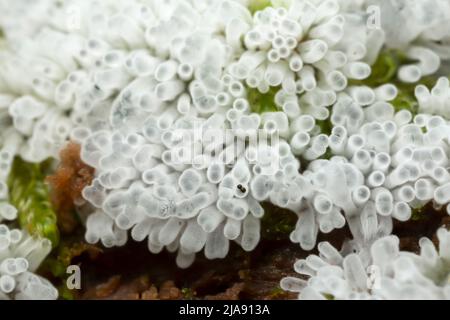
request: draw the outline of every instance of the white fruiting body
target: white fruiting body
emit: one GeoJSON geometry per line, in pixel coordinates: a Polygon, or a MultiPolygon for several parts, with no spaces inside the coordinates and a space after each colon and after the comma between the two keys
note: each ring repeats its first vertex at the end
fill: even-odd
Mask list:
{"type": "MultiPolygon", "coordinates": [[[[35,161],[56,155],[59,146],[68,136],[82,144],[82,160],[95,168],[97,177],[92,185],[84,190],[83,197],[97,210],[88,218],[86,238],[89,242],[101,241],[106,246],[126,244],[129,229],[134,240],[148,239],[150,252],[158,252],[164,247],[178,251],[178,265],[189,266],[196,253],[204,249],[208,258],[225,257],[229,240],[236,240],[246,250],[252,250],[259,241],[260,220],[264,211],[259,203],[265,201],[296,210],[301,209],[304,196],[295,191],[307,184],[299,173],[300,163],[294,156],[303,155],[308,162],[323,156],[328,148],[327,136],[317,134],[316,120],[326,119],[338,93],[346,88],[348,79],[365,79],[372,70],[364,59],[369,50],[380,50],[371,42],[374,38],[361,17],[341,12],[337,1],[295,1],[287,8],[268,8],[253,15],[238,1],[217,1],[201,5],[189,1],[169,2],[160,7],[153,0],[145,3],[115,1],[110,4],[67,3],[60,8],[47,4],[52,29],[46,28],[46,22],[40,21],[31,40],[15,40],[20,44],[5,53],[4,70],[35,69],[34,82],[18,81],[7,71],[3,77],[4,88],[15,85],[15,92],[5,103],[13,125],[10,132],[18,137],[10,156],[18,153],[27,160],[35,161]],[[246,96],[249,89],[265,93],[272,87],[277,87],[274,104],[279,111],[255,115],[246,96]],[[248,147],[245,140],[254,138],[259,129],[269,136],[276,135],[280,140],[272,145],[258,144],[256,148],[248,147]],[[82,19],[81,27],[72,29],[65,22],[64,13],[72,5],[76,5],[82,19]],[[208,130],[220,128],[224,132],[222,138],[213,131],[208,137],[208,130]],[[200,130],[203,136],[195,137],[194,130],[200,130]],[[193,135],[187,144],[184,134],[193,135]],[[34,51],[31,60],[26,53],[34,51]]],[[[5,28],[7,34],[28,34],[6,19],[5,28]]]]}
{"type": "Polygon", "coordinates": [[[0,224],[0,300],[8,299],[27,300],[55,300],[58,296],[58,292],[51,283],[39,276],[33,273],[38,267],[51,250],[51,244],[49,240],[36,239],[17,229],[9,229],[6,225],[0,224]]]}
{"type": "Polygon", "coordinates": [[[450,119],[450,86],[448,78],[442,77],[437,82],[435,86],[430,90],[423,85],[416,86],[415,95],[419,104],[419,111],[423,113],[435,115],[439,115],[447,119],[450,119]]]}
{"type": "Polygon", "coordinates": [[[385,33],[384,47],[401,50],[407,60],[412,61],[400,66],[397,75],[402,82],[413,83],[419,81],[422,77],[434,74],[438,71],[443,62],[450,60],[450,3],[445,0],[425,0],[421,1],[407,0],[341,0],[341,5],[345,6],[347,10],[354,12],[366,12],[371,16],[370,20],[373,28],[381,28],[385,33]]]}
{"type": "Polygon", "coordinates": [[[318,245],[319,255],[312,255],[303,260],[297,261],[295,265],[296,272],[307,277],[307,280],[293,277],[286,277],[281,282],[281,287],[286,290],[299,293],[299,299],[323,299],[350,300],[354,299],[399,300],[417,300],[450,299],[450,232],[442,227],[437,233],[439,244],[438,248],[427,238],[422,238],[419,243],[421,249],[419,255],[399,250],[399,239],[394,236],[385,236],[369,243],[363,247],[356,247],[351,243],[347,243],[340,252],[327,242],[323,242],[318,245]]]}
{"type": "MultiPolygon", "coordinates": [[[[147,241],[149,250],[155,254],[164,249],[177,253],[177,264],[184,269],[192,264],[197,253],[203,252],[208,259],[225,258],[232,240],[245,250],[252,251],[259,242],[264,201],[298,214],[298,223],[289,238],[306,250],[314,249],[318,232],[327,233],[348,225],[358,246],[365,249],[379,238],[392,233],[392,219],[407,221],[413,210],[431,202],[436,208],[450,204],[449,141],[449,81],[442,77],[431,91],[420,85],[415,89],[420,111],[416,116],[405,110],[396,112],[391,102],[397,97],[398,87],[387,83],[375,88],[351,84],[369,77],[382,47],[400,49],[413,63],[400,67],[398,76],[401,81],[414,83],[424,76],[435,74],[444,60],[450,60],[449,3],[445,0],[428,0],[420,4],[410,0],[287,0],[252,14],[247,6],[251,0],[141,0],[118,0],[110,1],[70,0],[62,3],[49,0],[8,2],[0,0],[0,23],[6,39],[0,54],[0,221],[16,219],[17,213],[9,204],[6,181],[15,155],[33,163],[55,157],[69,138],[81,145],[81,159],[95,169],[95,180],[81,192],[85,201],[76,204],[91,213],[86,220],[86,241],[110,247],[126,245],[129,237],[136,241],[147,241]],[[381,28],[369,26],[365,9],[377,4],[383,17],[381,28]],[[323,122],[331,124],[331,133],[321,132],[323,122]],[[425,5],[430,9],[426,15],[421,14],[425,5]]],[[[348,258],[348,268],[358,268],[358,258],[354,255],[348,258]]],[[[349,289],[339,288],[338,294],[350,298],[349,289]]],[[[305,296],[314,297],[309,288],[305,296]]]]}

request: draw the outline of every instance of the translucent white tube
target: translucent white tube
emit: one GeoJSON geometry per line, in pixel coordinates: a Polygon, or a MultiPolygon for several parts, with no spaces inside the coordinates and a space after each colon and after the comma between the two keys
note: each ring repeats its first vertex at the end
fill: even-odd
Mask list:
{"type": "Polygon", "coordinates": [[[397,202],[396,204],[395,202],[394,208],[392,214],[394,218],[400,221],[407,221],[411,218],[412,212],[411,207],[405,202],[397,202]]]}
{"type": "Polygon", "coordinates": [[[223,178],[225,173],[225,169],[223,165],[220,163],[214,163],[210,165],[207,170],[207,179],[212,183],[219,183],[223,178]]]}
{"type": "Polygon", "coordinates": [[[353,190],[352,195],[352,199],[356,206],[361,207],[365,205],[369,200],[371,195],[370,189],[366,186],[361,186],[353,190]]]}
{"type": "Polygon", "coordinates": [[[285,103],[284,103],[282,107],[283,112],[291,119],[296,119],[301,113],[300,107],[298,103],[295,101],[289,101],[285,103]]]}
{"type": "Polygon", "coordinates": [[[398,150],[394,155],[392,159],[392,163],[394,166],[398,166],[407,162],[412,159],[413,155],[413,151],[412,147],[407,146],[398,150]]]}
{"type": "Polygon", "coordinates": [[[250,215],[243,222],[242,230],[242,234],[241,245],[244,250],[248,252],[253,251],[259,242],[260,238],[260,220],[250,215]]]}
{"type": "Polygon", "coordinates": [[[296,84],[294,76],[294,72],[287,71],[281,85],[282,85],[282,89],[286,92],[290,94],[295,94],[296,90],[296,84]]]}
{"type": "Polygon", "coordinates": [[[203,178],[201,174],[197,171],[193,169],[188,169],[183,172],[180,176],[178,183],[183,194],[188,197],[194,195],[200,187],[203,181],[203,178]]]}
{"type": "Polygon", "coordinates": [[[241,113],[246,113],[250,108],[248,100],[241,98],[237,99],[233,102],[233,108],[237,111],[241,113]]]}
{"type": "Polygon", "coordinates": [[[224,227],[224,231],[223,231],[226,238],[230,240],[234,240],[238,238],[240,233],[241,233],[241,221],[239,221],[232,219],[228,218],[226,222],[224,227]]]}
{"type": "Polygon", "coordinates": [[[180,246],[186,250],[190,252],[194,252],[194,253],[198,252],[202,250],[207,240],[207,235],[199,225],[196,220],[190,220],[187,225],[180,240],[180,246]]]}
{"type": "Polygon", "coordinates": [[[396,168],[388,175],[387,175],[385,184],[387,188],[391,188],[402,185],[410,180],[410,173],[408,169],[405,165],[401,165],[396,168]]]}
{"type": "Polygon", "coordinates": [[[168,129],[178,117],[179,116],[176,109],[174,108],[168,108],[165,112],[160,115],[157,120],[157,126],[159,129],[164,130],[168,129]]]}
{"type": "Polygon", "coordinates": [[[274,86],[273,87],[281,85],[282,82],[285,76],[288,71],[288,65],[284,62],[280,62],[274,63],[269,64],[267,67],[264,78],[270,86],[274,86]]]}
{"type": "Polygon", "coordinates": [[[298,75],[300,79],[302,84],[302,88],[306,91],[311,91],[315,89],[317,85],[317,83],[314,74],[314,70],[312,67],[308,66],[304,66],[298,73],[298,75]]]}
{"type": "Polygon", "coordinates": [[[396,98],[397,94],[398,94],[398,90],[396,86],[391,84],[387,84],[379,86],[375,89],[375,93],[377,100],[386,101],[391,101],[396,98]]]}
{"type": "Polygon", "coordinates": [[[5,202],[1,202],[3,203],[0,203],[0,218],[2,219],[11,221],[17,218],[18,214],[18,212],[16,208],[10,204],[5,202]]]}
{"type": "Polygon", "coordinates": [[[257,175],[251,182],[250,187],[252,195],[255,199],[259,201],[263,201],[267,199],[269,195],[270,192],[274,186],[274,184],[270,179],[268,176],[261,175],[257,175]]]}
{"type": "Polygon", "coordinates": [[[142,175],[142,179],[145,183],[150,185],[155,184],[163,184],[166,180],[167,175],[170,171],[169,167],[164,164],[160,164],[155,167],[148,170],[144,171],[142,175]]]}
{"type": "Polygon", "coordinates": [[[367,181],[367,183],[369,187],[374,188],[379,187],[383,185],[385,181],[385,174],[381,171],[374,171],[368,176],[367,181]]]}
{"type": "Polygon", "coordinates": [[[130,79],[129,74],[124,72],[121,68],[117,68],[113,69],[109,69],[98,71],[94,74],[94,80],[96,85],[100,88],[104,90],[116,90],[120,89],[124,87],[129,83],[130,79]]]}
{"type": "Polygon", "coordinates": [[[225,218],[223,214],[219,211],[217,209],[215,206],[210,206],[210,207],[203,209],[197,217],[197,221],[198,223],[206,233],[210,233],[217,229],[218,227],[222,222],[225,218]]]}
{"type": "Polygon", "coordinates": [[[0,201],[2,200],[6,200],[8,196],[9,192],[8,187],[6,183],[7,182],[0,181],[0,201]]]}
{"type": "Polygon", "coordinates": [[[415,182],[414,187],[416,196],[418,200],[424,201],[428,201],[432,199],[433,199],[434,194],[436,187],[436,185],[429,179],[420,179],[415,182]]]}
{"type": "Polygon", "coordinates": [[[351,79],[361,80],[365,79],[369,76],[371,72],[371,68],[369,65],[362,62],[349,62],[343,69],[344,75],[351,79]]]}
{"type": "Polygon", "coordinates": [[[277,63],[279,62],[281,58],[279,53],[278,50],[274,49],[272,49],[268,52],[267,57],[268,61],[271,63],[277,63]]]}
{"type": "Polygon", "coordinates": [[[16,283],[15,279],[11,276],[7,275],[2,275],[0,278],[0,289],[2,292],[7,294],[12,292],[15,288],[16,287],[16,283]]]}
{"type": "Polygon", "coordinates": [[[324,195],[320,194],[319,194],[314,197],[313,204],[314,208],[318,213],[323,214],[330,214],[333,208],[333,204],[329,198],[324,195]]]}
{"type": "Polygon", "coordinates": [[[158,65],[155,70],[155,79],[160,82],[166,82],[173,79],[176,75],[178,70],[178,66],[179,66],[177,62],[173,60],[168,60],[158,65]]]}
{"type": "Polygon", "coordinates": [[[303,67],[303,61],[299,55],[295,53],[290,57],[289,62],[289,68],[294,72],[299,72],[303,67]]]}
{"type": "Polygon", "coordinates": [[[227,254],[229,250],[229,240],[225,237],[224,232],[224,228],[222,224],[213,232],[208,234],[207,239],[205,247],[205,256],[209,259],[224,258],[227,254]]]}
{"type": "Polygon", "coordinates": [[[235,81],[231,83],[229,87],[229,92],[233,97],[238,98],[243,97],[245,94],[245,89],[241,83],[236,81],[235,81]]]}
{"type": "Polygon", "coordinates": [[[265,53],[261,51],[245,51],[241,56],[233,71],[233,75],[238,79],[244,79],[248,77],[252,71],[259,67],[264,61],[266,57],[265,53]]]}
{"type": "Polygon", "coordinates": [[[316,224],[315,220],[315,216],[313,210],[308,208],[302,212],[297,223],[296,228],[291,234],[290,238],[292,242],[299,243],[303,250],[309,250],[315,246],[316,236],[318,230],[318,226],[316,224]]]}
{"type": "Polygon", "coordinates": [[[376,98],[374,91],[370,88],[365,86],[361,86],[355,87],[357,86],[353,86],[348,89],[348,90],[350,94],[357,103],[363,106],[369,105],[375,102],[375,96],[376,98]]]}
{"type": "Polygon", "coordinates": [[[450,181],[450,174],[447,170],[442,167],[437,167],[433,169],[431,177],[435,180],[440,184],[444,184],[450,181]]]}
{"type": "MultiPolygon", "coordinates": [[[[236,49],[241,48],[242,44],[242,38],[247,39],[248,32],[250,28],[248,23],[239,19],[234,19],[228,23],[225,30],[227,44],[236,49]]],[[[250,46],[254,42],[258,43],[258,39],[252,42],[252,39],[246,41],[250,41],[250,46]]]]}
{"type": "Polygon", "coordinates": [[[168,245],[175,241],[178,236],[185,226],[186,225],[185,221],[175,218],[170,218],[167,222],[161,229],[159,233],[158,240],[162,245],[168,245]]]}
{"type": "Polygon", "coordinates": [[[348,81],[346,77],[340,71],[334,70],[327,74],[326,79],[327,82],[333,90],[337,91],[341,91],[345,89],[348,85],[348,81]]]}
{"type": "Polygon", "coordinates": [[[417,65],[421,72],[421,75],[426,76],[434,73],[440,68],[441,60],[437,54],[433,51],[427,48],[421,47],[413,47],[408,50],[407,55],[410,58],[419,60],[419,64],[417,65]]]}
{"type": "Polygon", "coordinates": [[[408,65],[404,66],[401,66],[398,73],[398,78],[402,81],[408,83],[413,83],[419,81],[422,76],[422,73],[419,67],[415,65],[408,65]]]}
{"type": "Polygon", "coordinates": [[[394,208],[394,203],[392,193],[388,190],[384,188],[377,188],[373,190],[372,194],[372,198],[375,202],[375,206],[376,210],[379,214],[383,216],[387,216],[391,214],[394,208]]]}
{"type": "Polygon", "coordinates": [[[328,45],[324,41],[320,40],[308,40],[310,41],[301,42],[298,47],[298,50],[302,59],[304,63],[311,64],[315,63],[322,59],[325,55],[328,49],[328,45]]]}
{"type": "Polygon", "coordinates": [[[298,132],[309,132],[313,130],[316,124],[315,120],[312,116],[308,115],[303,115],[295,119],[291,122],[291,132],[292,134],[296,134],[298,132]]]}
{"type": "Polygon", "coordinates": [[[366,143],[364,137],[360,135],[353,135],[349,137],[345,152],[347,157],[352,157],[359,149],[363,148],[363,147],[365,144],[366,143]]]}
{"type": "Polygon", "coordinates": [[[397,201],[410,203],[411,202],[416,198],[416,189],[409,185],[404,185],[400,187],[393,190],[393,195],[395,200],[397,201]]]}
{"type": "Polygon", "coordinates": [[[179,78],[183,81],[188,81],[192,79],[194,71],[194,67],[191,65],[187,63],[183,63],[179,65],[177,69],[177,74],[179,78]]]}
{"type": "Polygon", "coordinates": [[[313,160],[318,158],[325,154],[327,149],[329,145],[329,141],[328,136],[327,136],[323,134],[317,136],[312,139],[310,148],[309,148],[305,151],[303,157],[307,160],[313,160]]]}
{"type": "MultiPolygon", "coordinates": [[[[370,170],[371,172],[372,164],[372,159],[369,152],[366,150],[357,150],[351,160],[352,163],[364,174],[369,173],[370,170]]],[[[370,182],[370,177],[369,180],[370,182]]]]}
{"type": "Polygon", "coordinates": [[[185,86],[184,82],[177,80],[173,80],[175,81],[169,81],[163,82],[159,84],[155,87],[155,91],[156,97],[162,101],[172,101],[178,96],[185,90],[185,86]]]}
{"type": "Polygon", "coordinates": [[[450,183],[445,184],[435,189],[434,194],[434,199],[437,203],[442,205],[446,204],[450,202],[450,183]]]}
{"type": "Polygon", "coordinates": [[[160,60],[150,55],[144,50],[140,50],[136,51],[133,51],[127,59],[124,65],[128,68],[129,72],[135,75],[143,77],[153,74],[156,68],[160,62],[160,60]]]}
{"type": "Polygon", "coordinates": [[[362,59],[366,56],[367,52],[367,50],[365,44],[360,42],[356,42],[352,43],[347,47],[345,52],[347,57],[348,57],[349,61],[357,61],[362,59]]]}
{"type": "Polygon", "coordinates": [[[378,170],[385,173],[387,172],[389,167],[391,164],[391,158],[389,154],[385,153],[382,152],[375,155],[373,164],[373,168],[374,170],[378,170]]]}

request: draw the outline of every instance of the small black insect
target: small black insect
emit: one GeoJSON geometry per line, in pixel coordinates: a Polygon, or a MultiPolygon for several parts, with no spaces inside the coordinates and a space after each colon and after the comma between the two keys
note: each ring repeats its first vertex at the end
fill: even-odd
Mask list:
{"type": "Polygon", "coordinates": [[[237,186],[238,190],[239,190],[243,193],[246,193],[246,188],[245,188],[240,184],[237,186]]]}

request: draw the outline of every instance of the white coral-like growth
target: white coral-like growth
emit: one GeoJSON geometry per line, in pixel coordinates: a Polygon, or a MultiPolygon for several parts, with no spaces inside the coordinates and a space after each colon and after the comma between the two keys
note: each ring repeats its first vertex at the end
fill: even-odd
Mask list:
{"type": "Polygon", "coordinates": [[[442,77],[437,81],[437,83],[430,91],[426,86],[422,85],[417,86],[415,90],[415,95],[418,101],[419,105],[419,111],[428,114],[439,115],[447,119],[450,119],[450,84],[448,78],[442,77]]]}
{"type": "Polygon", "coordinates": [[[33,273],[38,267],[51,250],[51,244],[49,240],[33,238],[21,230],[15,229],[9,229],[6,225],[0,224],[0,300],[8,300],[12,299],[23,300],[55,300],[58,296],[58,291],[54,288],[52,284],[45,279],[33,273]]]}
{"type": "MultiPolygon", "coordinates": [[[[374,219],[382,220],[388,230],[392,224],[392,218],[402,221],[410,220],[412,209],[422,207],[431,201],[437,209],[449,204],[450,200],[448,190],[450,176],[447,168],[449,163],[448,142],[450,125],[446,119],[428,114],[419,114],[413,118],[412,114],[405,110],[395,113],[394,107],[388,102],[382,100],[391,100],[396,94],[396,88],[390,84],[373,90],[366,87],[350,87],[340,94],[337,102],[333,107],[330,120],[334,128],[329,136],[321,134],[313,138],[322,140],[323,148],[320,156],[330,149],[332,156],[330,160],[318,159],[311,162],[301,176],[305,182],[300,193],[304,196],[304,200],[298,208],[288,204],[284,206],[298,213],[299,219],[295,230],[290,237],[292,241],[300,243],[303,249],[309,250],[313,248],[318,231],[327,233],[348,223],[354,237],[363,242],[369,237],[368,223],[374,219]]],[[[297,154],[308,160],[308,153],[304,148],[297,154]]],[[[296,149],[294,141],[290,144],[295,154],[296,149]]],[[[298,132],[295,137],[300,137],[305,134],[298,132]]]]}
{"type": "Polygon", "coordinates": [[[370,14],[376,14],[380,21],[386,36],[385,45],[388,48],[400,49],[405,55],[407,59],[415,62],[401,66],[398,72],[398,78],[402,81],[410,83],[417,82],[421,77],[433,74],[438,70],[442,62],[450,60],[450,3],[445,0],[425,0],[421,1],[409,0],[353,0],[352,2],[358,2],[359,8],[369,8],[370,14]],[[373,8],[380,10],[375,12],[373,8]]]}
{"type": "Polygon", "coordinates": [[[354,247],[351,243],[345,244],[341,253],[327,242],[320,243],[318,247],[320,253],[296,262],[295,268],[298,273],[307,277],[307,280],[291,277],[284,278],[281,282],[281,287],[286,290],[299,293],[299,299],[374,299],[399,300],[450,299],[450,232],[442,227],[437,233],[440,246],[436,249],[433,243],[427,238],[422,238],[419,243],[421,249],[419,255],[399,250],[399,239],[394,236],[385,236],[363,247],[354,247]]]}
{"type": "Polygon", "coordinates": [[[411,215],[409,205],[418,206],[435,198],[439,204],[446,204],[445,194],[446,175],[439,175],[447,163],[445,141],[446,123],[433,118],[430,132],[421,136],[427,117],[421,116],[422,125],[411,124],[411,115],[406,112],[395,114],[390,102],[397,94],[397,88],[388,84],[375,89],[362,86],[348,86],[348,79],[360,80],[367,77],[384,39],[383,32],[366,28],[364,16],[340,10],[338,1],[293,1],[285,8],[268,8],[253,15],[238,1],[212,1],[201,4],[185,0],[160,4],[153,2],[69,2],[61,8],[45,2],[51,20],[37,22],[37,32],[28,41],[28,33],[10,25],[5,28],[7,34],[15,30],[21,34],[4,56],[1,88],[6,92],[3,99],[5,124],[11,119],[12,125],[5,133],[4,156],[6,169],[17,152],[28,161],[39,161],[55,154],[68,136],[82,144],[82,159],[96,169],[96,180],[82,194],[96,212],[88,218],[86,238],[89,242],[101,241],[106,246],[125,245],[130,229],[132,238],[139,241],[148,238],[150,252],[158,252],[165,247],[179,252],[179,266],[188,266],[203,247],[208,258],[224,257],[230,240],[238,241],[245,250],[252,250],[259,241],[260,218],[264,215],[260,202],[268,201],[298,213],[299,221],[291,239],[306,249],[314,248],[317,231],[327,232],[343,227],[347,219],[353,232],[365,236],[359,224],[359,216],[372,217],[375,213],[389,220],[391,216],[403,221],[411,215]],[[274,105],[279,111],[254,114],[248,98],[249,89],[264,94],[276,87],[274,105]],[[278,135],[280,139],[275,145],[252,148],[245,142],[259,129],[269,136],[278,135]],[[71,5],[76,5],[80,20],[77,28],[67,25],[64,16],[71,5]],[[316,121],[329,119],[334,126],[331,136],[321,134],[316,121]],[[304,174],[299,173],[300,163],[296,156],[312,162],[304,174]],[[315,160],[324,156],[329,149],[338,157],[331,161],[315,160]],[[16,76],[29,70],[33,76],[21,79],[16,76]],[[441,188],[437,200],[433,193],[437,187],[441,188]],[[345,187],[335,188],[343,181],[345,187]]]}
{"type": "MultiPolygon", "coordinates": [[[[337,1],[292,1],[287,8],[268,8],[253,15],[240,1],[223,1],[195,2],[187,1],[156,1],[68,2],[59,7],[44,1],[41,7],[50,17],[48,22],[35,20],[37,31],[24,30],[13,20],[5,18],[5,32],[11,40],[11,48],[3,54],[0,88],[4,91],[4,123],[12,123],[5,140],[15,142],[4,151],[10,161],[16,153],[29,161],[39,161],[50,156],[55,157],[61,145],[69,136],[82,144],[82,159],[96,169],[96,180],[83,192],[84,198],[97,210],[88,218],[86,238],[89,242],[101,241],[106,247],[126,244],[129,229],[134,240],[148,239],[150,252],[158,252],[165,246],[171,251],[179,249],[178,264],[187,267],[204,247],[208,258],[225,257],[229,240],[236,240],[245,250],[252,250],[259,241],[260,219],[264,212],[259,202],[269,201],[279,206],[299,210],[306,194],[296,192],[309,184],[299,173],[300,163],[294,156],[303,155],[308,161],[324,156],[328,146],[326,136],[317,134],[316,120],[325,120],[339,92],[346,88],[348,79],[365,79],[370,73],[369,60],[373,60],[381,46],[382,33],[368,30],[362,17],[341,11],[337,1]],[[266,93],[276,87],[274,106],[278,111],[255,115],[248,99],[248,90],[266,93]],[[280,139],[274,144],[249,147],[247,142],[258,130],[280,139]],[[65,15],[72,5],[78,10],[79,25],[68,25],[65,15]],[[209,129],[223,129],[223,134],[212,133],[207,137],[209,129]],[[194,130],[202,130],[201,140],[195,137],[194,130]],[[17,76],[28,72],[32,75],[22,79],[17,76]],[[193,135],[187,144],[184,134],[193,135]],[[182,161],[190,155],[193,163],[182,161]]],[[[9,10],[24,11],[20,3],[9,10]]]]}
{"type": "MultiPolygon", "coordinates": [[[[422,4],[406,0],[374,1],[368,0],[292,0],[251,14],[244,0],[191,0],[37,1],[20,0],[11,4],[0,1],[0,23],[8,40],[6,49],[0,53],[0,200],[6,200],[8,191],[5,183],[15,155],[35,163],[56,155],[68,138],[82,144],[81,159],[96,169],[94,183],[83,190],[84,203],[76,203],[92,213],[86,219],[86,240],[91,243],[100,242],[107,247],[126,245],[129,236],[136,241],[146,240],[150,251],[156,253],[164,249],[178,253],[177,264],[187,268],[201,250],[210,259],[226,257],[230,241],[235,241],[248,251],[253,250],[260,239],[260,220],[264,213],[261,202],[269,202],[297,213],[299,220],[290,239],[308,251],[314,248],[318,232],[327,233],[348,224],[358,246],[364,248],[392,231],[392,219],[408,221],[412,210],[431,202],[437,207],[448,205],[450,200],[448,97],[448,80],[441,79],[432,92],[420,85],[416,91],[421,113],[415,117],[408,111],[396,112],[391,102],[398,94],[395,85],[385,84],[376,88],[353,85],[351,80],[365,80],[368,76],[382,46],[403,48],[408,58],[418,62],[400,68],[399,79],[410,83],[436,72],[442,60],[449,59],[448,0],[426,1],[428,15],[421,15],[422,4]],[[384,16],[400,14],[400,18],[383,19],[383,29],[370,28],[362,11],[370,4],[378,4],[384,16]],[[251,144],[262,133],[271,143],[251,144]],[[325,122],[332,126],[331,133],[325,135],[320,126],[325,122]],[[407,22],[408,27],[398,28],[397,23],[407,22]],[[334,156],[325,161],[328,152],[334,156]]],[[[3,202],[0,206],[0,221],[16,218],[15,209],[3,202]]]]}

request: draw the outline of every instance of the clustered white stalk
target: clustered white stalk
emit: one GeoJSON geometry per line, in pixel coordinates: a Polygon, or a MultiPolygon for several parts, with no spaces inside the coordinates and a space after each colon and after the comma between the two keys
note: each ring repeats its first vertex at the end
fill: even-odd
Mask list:
{"type": "MultiPolygon", "coordinates": [[[[249,0],[98,1],[72,0],[61,2],[20,0],[13,3],[0,2],[0,25],[5,32],[7,48],[0,52],[0,200],[8,200],[6,180],[15,155],[33,163],[56,157],[67,139],[81,143],[81,159],[96,170],[93,184],[84,188],[80,211],[89,213],[86,222],[86,241],[110,247],[126,245],[129,236],[136,241],[147,241],[149,250],[155,254],[164,249],[177,253],[176,263],[183,268],[190,267],[199,251],[211,260],[227,256],[230,241],[235,241],[245,250],[252,251],[259,242],[264,201],[291,210],[300,217],[290,239],[306,250],[314,249],[318,232],[327,233],[348,225],[358,246],[368,248],[379,238],[392,233],[392,219],[408,221],[412,210],[431,202],[437,209],[450,204],[449,143],[449,81],[442,77],[431,91],[420,85],[416,90],[420,114],[414,116],[407,110],[395,112],[392,102],[398,95],[395,85],[385,84],[377,88],[349,85],[350,81],[367,79],[382,47],[402,49],[408,58],[418,62],[400,67],[399,80],[416,83],[421,77],[436,73],[442,61],[450,58],[449,8],[446,0],[425,1],[432,9],[429,16],[421,16],[421,6],[412,1],[330,0],[290,0],[252,14],[247,7],[249,0]],[[383,19],[382,30],[367,26],[365,9],[374,3],[380,6],[382,16],[399,14],[401,18],[383,19]],[[274,110],[257,114],[250,98],[254,89],[261,95],[274,93],[274,110]],[[275,143],[249,145],[256,132],[261,132],[275,143]],[[320,121],[329,121],[333,127],[330,135],[320,131],[320,121]],[[396,22],[407,23],[411,28],[397,27],[396,22]],[[333,156],[328,160],[323,159],[328,151],[333,156]]],[[[13,220],[18,213],[5,201],[0,206],[0,219],[13,220]]]]}
{"type": "Polygon", "coordinates": [[[33,273],[39,266],[46,256],[50,253],[52,245],[50,241],[46,239],[39,239],[31,237],[23,231],[16,229],[11,229],[4,224],[0,224],[0,300],[8,300],[12,299],[21,300],[52,300],[58,298],[58,292],[49,281],[33,273]]]}
{"type": "MultiPolygon", "coordinates": [[[[333,108],[331,119],[334,126],[331,135],[323,137],[334,156],[329,160],[315,160],[310,163],[303,175],[311,185],[304,212],[300,211],[300,219],[296,230],[291,238],[302,245],[305,250],[314,247],[317,231],[329,232],[344,225],[346,220],[354,236],[362,240],[368,238],[367,233],[378,219],[382,219],[387,226],[392,224],[392,217],[402,222],[410,219],[412,209],[422,207],[431,201],[438,210],[449,203],[449,191],[450,176],[447,169],[449,162],[448,156],[449,122],[444,118],[427,114],[419,114],[413,118],[412,114],[405,110],[395,113],[392,105],[385,101],[376,101],[367,106],[362,106],[347,94],[342,94],[333,108]],[[308,231],[308,238],[303,234],[308,231]]],[[[367,93],[373,91],[367,88],[367,93]]]]}
{"type": "Polygon", "coordinates": [[[423,85],[416,86],[415,94],[419,104],[419,111],[428,114],[439,115],[447,119],[450,119],[450,86],[448,78],[442,77],[438,81],[434,87],[430,90],[423,85]]]}
{"type": "Polygon", "coordinates": [[[399,250],[399,239],[393,235],[382,237],[362,247],[350,242],[345,244],[340,252],[328,242],[323,242],[318,245],[319,255],[312,255],[305,259],[297,261],[294,269],[299,273],[307,277],[307,280],[293,277],[286,277],[281,282],[282,289],[299,293],[299,299],[306,300],[312,299],[361,300],[369,299],[390,300],[423,300],[450,299],[450,232],[444,228],[440,228],[437,233],[439,244],[438,249],[429,238],[422,238],[419,243],[420,247],[420,254],[416,254],[399,250]]]}
{"type": "MultiPolygon", "coordinates": [[[[379,10],[377,15],[382,28],[385,32],[385,40],[384,44],[386,48],[401,50],[407,59],[411,60],[412,62],[401,67],[398,72],[398,78],[402,81],[410,83],[415,83],[423,77],[436,73],[443,61],[450,61],[450,3],[445,0],[425,0],[421,1],[409,0],[341,0],[342,5],[346,6],[346,9],[353,12],[365,12],[367,8],[371,7],[379,10]]],[[[373,11],[369,9],[369,13],[373,13],[373,11]]]]}

